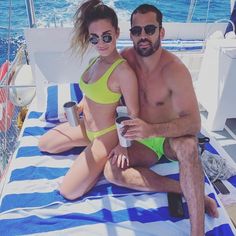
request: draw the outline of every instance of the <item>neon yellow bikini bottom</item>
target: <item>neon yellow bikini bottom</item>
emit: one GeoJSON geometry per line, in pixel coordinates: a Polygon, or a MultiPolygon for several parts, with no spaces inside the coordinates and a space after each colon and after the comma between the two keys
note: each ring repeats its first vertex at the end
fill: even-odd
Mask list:
{"type": "Polygon", "coordinates": [[[92,131],[86,130],[86,133],[88,138],[91,142],[95,139],[103,135],[116,129],[116,125],[115,124],[111,126],[98,131],[92,131]]]}
{"type": "MultiPolygon", "coordinates": [[[[156,137],[152,138],[149,138],[137,141],[143,144],[154,151],[157,155],[159,160],[163,154],[164,156],[164,144],[165,138],[163,137],[156,137]]],[[[86,130],[86,133],[88,138],[91,142],[95,139],[99,137],[116,129],[116,125],[115,124],[111,126],[98,131],[92,131],[86,130]]]]}
{"type": "Polygon", "coordinates": [[[148,138],[137,141],[143,144],[152,150],[157,154],[159,160],[164,154],[164,144],[165,138],[163,137],[151,137],[153,138],[148,138]]]}

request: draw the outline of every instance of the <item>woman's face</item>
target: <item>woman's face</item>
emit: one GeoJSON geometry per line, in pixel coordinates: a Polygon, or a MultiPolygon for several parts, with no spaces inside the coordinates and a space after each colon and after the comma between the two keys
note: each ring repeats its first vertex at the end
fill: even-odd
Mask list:
{"type": "Polygon", "coordinates": [[[115,28],[112,25],[110,21],[105,19],[103,19],[96,21],[92,22],[89,26],[89,40],[90,42],[96,49],[101,56],[109,56],[116,48],[116,41],[119,35],[119,32],[116,32],[115,28]]]}

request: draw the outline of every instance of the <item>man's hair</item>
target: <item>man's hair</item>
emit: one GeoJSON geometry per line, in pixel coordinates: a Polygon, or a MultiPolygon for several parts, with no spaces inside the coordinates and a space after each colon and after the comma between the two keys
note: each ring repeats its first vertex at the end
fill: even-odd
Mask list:
{"type": "Polygon", "coordinates": [[[156,15],[156,19],[160,26],[161,28],[162,26],[162,17],[163,17],[162,13],[159,9],[152,5],[148,4],[142,4],[140,5],[132,12],[130,20],[132,26],[133,19],[133,15],[138,13],[143,14],[150,12],[154,12],[156,15]]]}

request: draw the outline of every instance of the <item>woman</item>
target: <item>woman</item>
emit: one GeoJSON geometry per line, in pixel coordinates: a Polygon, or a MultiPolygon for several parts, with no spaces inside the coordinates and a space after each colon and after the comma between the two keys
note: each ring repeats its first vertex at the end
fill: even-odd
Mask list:
{"type": "Polygon", "coordinates": [[[79,80],[79,84],[84,96],[78,107],[79,113],[83,111],[83,119],[80,120],[80,125],[76,127],[72,127],[67,123],[62,124],[42,136],[39,142],[40,150],[52,153],[58,153],[67,150],[76,146],[87,146],[83,152],[79,155],[64,178],[60,188],[60,193],[66,198],[72,200],[77,198],[83,195],[94,186],[99,176],[103,169],[110,151],[117,145],[118,141],[117,133],[115,125],[115,117],[116,109],[122,93],[125,100],[130,116],[134,117],[138,116],[138,90],[136,76],[125,60],[121,57],[116,48],[116,41],[119,35],[118,21],[117,16],[113,9],[105,5],[99,0],[89,0],[82,3],[75,14],[74,35],[72,39],[72,47],[84,54],[90,42],[100,55],[92,61],[79,80]]]}

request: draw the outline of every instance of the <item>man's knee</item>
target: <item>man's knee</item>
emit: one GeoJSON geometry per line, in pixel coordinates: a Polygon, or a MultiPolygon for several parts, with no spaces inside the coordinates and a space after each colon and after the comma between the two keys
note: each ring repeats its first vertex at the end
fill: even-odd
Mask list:
{"type": "Polygon", "coordinates": [[[179,161],[184,160],[191,160],[198,159],[197,138],[193,136],[186,136],[184,137],[176,138],[172,140],[172,144],[171,145],[174,150],[179,161]]]}

